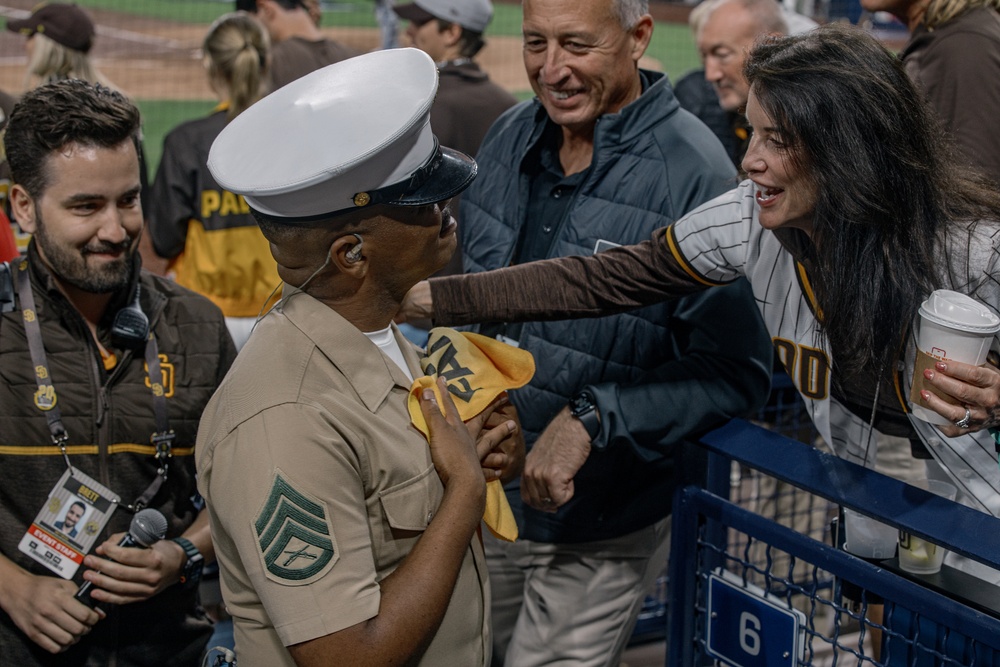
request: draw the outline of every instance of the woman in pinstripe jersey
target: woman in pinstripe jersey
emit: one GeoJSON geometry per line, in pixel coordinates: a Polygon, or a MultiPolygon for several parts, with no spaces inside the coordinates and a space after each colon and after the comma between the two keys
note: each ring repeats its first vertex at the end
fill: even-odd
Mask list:
{"type": "Polygon", "coordinates": [[[937,429],[911,416],[907,404],[914,352],[914,322],[919,304],[935,288],[962,291],[998,312],[1000,303],[1000,195],[988,180],[957,165],[934,119],[896,57],[865,32],[833,24],[804,35],[769,39],[756,45],[745,67],[752,94],[747,110],[755,135],[743,165],[749,179],[641,244],[615,249],[590,258],[564,258],[470,276],[439,279],[415,287],[405,314],[431,314],[439,324],[590,317],[638,307],[745,276],[750,281],[764,320],[821,433],[839,455],[862,462],[874,430],[907,437],[930,451],[974,507],[1000,516],[1000,473],[989,428],[1000,426],[1000,370],[949,362],[925,373],[925,383],[961,401],[955,406],[927,393],[923,404],[956,423],[937,429]]]}

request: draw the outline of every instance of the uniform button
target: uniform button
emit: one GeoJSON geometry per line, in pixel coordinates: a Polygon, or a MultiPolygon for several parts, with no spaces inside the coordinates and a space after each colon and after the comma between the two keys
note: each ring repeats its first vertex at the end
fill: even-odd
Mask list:
{"type": "Polygon", "coordinates": [[[427,523],[430,523],[432,519],[433,515],[433,513],[432,511],[428,511],[426,519],[427,523]]]}

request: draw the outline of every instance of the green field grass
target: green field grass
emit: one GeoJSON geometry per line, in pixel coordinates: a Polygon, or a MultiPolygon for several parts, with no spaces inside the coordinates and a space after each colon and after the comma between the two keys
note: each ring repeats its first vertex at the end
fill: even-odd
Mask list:
{"type": "MultiPolygon", "coordinates": [[[[89,8],[117,11],[134,15],[197,24],[207,24],[222,14],[232,10],[236,3],[231,0],[75,0],[78,5],[89,8]]],[[[325,0],[322,5],[325,26],[376,27],[372,0],[343,0],[335,1],[325,0]]],[[[494,34],[516,34],[520,31],[520,5],[496,4],[493,30],[503,30],[494,34]]]]}
{"type": "Polygon", "coordinates": [[[196,24],[208,24],[222,14],[232,10],[236,4],[232,1],[210,0],[75,0],[81,7],[116,11],[133,15],[196,24]]]}
{"type": "Polygon", "coordinates": [[[151,183],[162,154],[163,138],[170,130],[182,122],[207,115],[216,104],[210,101],[150,100],[137,100],[143,119],[143,133],[147,172],[151,183]]]}

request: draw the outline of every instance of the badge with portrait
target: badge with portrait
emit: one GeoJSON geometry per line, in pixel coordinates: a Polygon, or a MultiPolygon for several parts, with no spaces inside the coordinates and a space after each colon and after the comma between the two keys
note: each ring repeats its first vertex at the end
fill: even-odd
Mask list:
{"type": "Polygon", "coordinates": [[[118,505],[119,497],[108,489],[80,471],[67,469],[51,492],[46,503],[19,544],[20,550],[65,579],[71,579],[92,547],[118,505]]]}

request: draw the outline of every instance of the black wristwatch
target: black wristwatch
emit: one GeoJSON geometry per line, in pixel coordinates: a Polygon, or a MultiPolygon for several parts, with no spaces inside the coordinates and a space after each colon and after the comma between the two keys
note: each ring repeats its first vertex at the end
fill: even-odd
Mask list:
{"type": "Polygon", "coordinates": [[[178,537],[171,540],[181,546],[187,556],[187,560],[181,572],[180,585],[186,589],[190,589],[196,587],[200,582],[204,565],[204,558],[196,546],[186,538],[178,537]]]}
{"type": "Polygon", "coordinates": [[[593,394],[587,390],[583,390],[577,394],[570,400],[569,405],[570,411],[573,416],[580,420],[587,432],[592,442],[597,437],[601,430],[601,425],[597,408],[593,394]]]}

